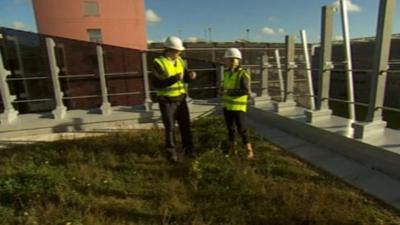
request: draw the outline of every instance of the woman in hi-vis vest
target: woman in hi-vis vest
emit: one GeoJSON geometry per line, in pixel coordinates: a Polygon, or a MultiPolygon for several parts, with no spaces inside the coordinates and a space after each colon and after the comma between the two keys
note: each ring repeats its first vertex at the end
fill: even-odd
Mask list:
{"type": "Polygon", "coordinates": [[[238,132],[241,137],[242,141],[245,146],[248,159],[253,159],[254,155],[251,143],[249,141],[249,137],[245,118],[245,114],[247,110],[247,100],[250,93],[250,73],[241,67],[241,62],[242,56],[240,51],[236,48],[230,48],[225,51],[224,58],[224,64],[227,69],[224,73],[223,85],[221,88],[220,93],[222,96],[223,111],[228,132],[228,141],[229,145],[228,150],[228,154],[231,154],[235,152],[235,125],[238,132]]]}
{"type": "Polygon", "coordinates": [[[192,71],[188,71],[183,60],[180,55],[184,49],[185,49],[181,40],[177,37],[172,36],[167,38],[164,44],[165,50],[163,55],[156,58],[153,63],[152,83],[157,90],[157,97],[162,119],[165,129],[165,149],[167,154],[167,158],[173,162],[179,161],[176,150],[174,126],[176,120],[179,126],[185,156],[190,157],[195,157],[195,152],[193,146],[190,116],[186,100],[186,92],[184,83],[187,83],[196,78],[196,73],[192,71]]]}

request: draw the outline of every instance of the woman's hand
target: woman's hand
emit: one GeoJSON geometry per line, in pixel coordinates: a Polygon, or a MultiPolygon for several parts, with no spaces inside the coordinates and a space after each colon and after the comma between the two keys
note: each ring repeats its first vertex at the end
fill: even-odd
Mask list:
{"type": "Polygon", "coordinates": [[[222,88],[221,87],[218,91],[218,95],[221,96],[225,95],[226,93],[226,91],[222,88]]]}

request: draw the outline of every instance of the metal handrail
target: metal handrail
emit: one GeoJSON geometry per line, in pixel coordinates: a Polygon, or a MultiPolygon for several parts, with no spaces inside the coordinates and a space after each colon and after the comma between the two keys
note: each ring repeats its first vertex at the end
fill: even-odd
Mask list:
{"type": "Polygon", "coordinates": [[[77,75],[60,75],[57,77],[62,78],[84,78],[95,77],[95,74],[79,74],[77,75]]]}
{"type": "Polygon", "coordinates": [[[134,95],[143,94],[143,92],[126,92],[124,93],[112,93],[107,95],[110,96],[115,96],[130,95],[134,95]]]}
{"type": "Polygon", "coordinates": [[[74,96],[64,97],[62,98],[66,100],[77,99],[92,98],[101,97],[101,95],[87,95],[85,96],[74,96]]]}
{"type": "Polygon", "coordinates": [[[20,77],[22,78],[7,78],[8,81],[12,81],[27,80],[39,80],[48,79],[48,77],[23,77],[25,78],[20,77]]]}
{"type": "Polygon", "coordinates": [[[12,103],[23,103],[38,102],[53,101],[55,100],[51,98],[47,98],[45,99],[33,99],[21,100],[17,100],[12,103]]]}
{"type": "Polygon", "coordinates": [[[123,72],[107,73],[104,75],[109,76],[116,76],[131,75],[137,75],[140,73],[136,71],[131,71],[133,72],[123,72]]]}

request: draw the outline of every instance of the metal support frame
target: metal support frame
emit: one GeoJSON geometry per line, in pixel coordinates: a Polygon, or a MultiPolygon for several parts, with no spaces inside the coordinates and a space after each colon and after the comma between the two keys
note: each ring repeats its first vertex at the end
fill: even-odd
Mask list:
{"type": "Polygon", "coordinates": [[[305,30],[300,30],[300,34],[303,46],[303,50],[305,59],[305,63],[307,76],[308,90],[308,94],[310,95],[309,100],[309,108],[310,110],[314,110],[315,108],[314,91],[312,79],[312,75],[310,59],[308,47],[308,44],[306,32],[305,30]]]}
{"type": "Polygon", "coordinates": [[[56,105],[56,107],[52,112],[53,115],[55,119],[61,119],[65,118],[67,109],[64,104],[63,101],[63,95],[64,95],[61,89],[59,78],[59,74],[60,70],[57,65],[55,53],[55,43],[53,39],[51,38],[46,38],[46,44],[49,62],[51,75],[56,105]]]}
{"type": "Polygon", "coordinates": [[[285,37],[286,45],[286,54],[285,77],[285,95],[283,101],[284,102],[275,103],[273,104],[275,112],[280,112],[285,111],[294,110],[296,106],[296,102],[294,100],[294,78],[295,72],[294,70],[298,67],[295,63],[295,37],[292,35],[288,35],[285,37]]]}
{"type": "Polygon", "coordinates": [[[391,38],[394,15],[396,7],[396,0],[381,0],[380,2],[378,20],[376,34],[375,51],[373,63],[373,68],[371,76],[370,100],[369,105],[367,118],[366,122],[353,123],[352,125],[354,129],[354,138],[365,138],[373,134],[383,133],[386,123],[386,122],[382,120],[382,109],[384,102],[389,55],[390,54],[391,38]]]}
{"type": "Polygon", "coordinates": [[[2,53],[0,49],[0,90],[3,103],[4,111],[0,116],[0,122],[3,124],[10,124],[17,120],[18,116],[18,111],[13,107],[12,103],[16,100],[16,96],[10,94],[9,86],[7,80],[7,76],[11,75],[10,71],[6,70],[3,62],[2,53]]]}
{"type": "Polygon", "coordinates": [[[333,20],[334,6],[325,6],[322,8],[321,31],[321,37],[320,56],[319,61],[318,84],[319,88],[317,100],[316,105],[316,110],[305,110],[306,121],[311,123],[329,118],[332,114],[332,112],[329,108],[329,98],[330,88],[331,70],[333,69],[333,65],[331,61],[332,55],[332,44],[333,24],[333,20]]]}
{"type": "Polygon", "coordinates": [[[348,99],[349,103],[348,102],[349,119],[354,120],[355,120],[354,90],[353,83],[352,61],[351,52],[350,34],[349,29],[348,15],[347,4],[347,0],[340,0],[340,4],[342,23],[343,38],[345,46],[345,53],[346,69],[346,73],[347,81],[346,83],[348,99]]]}
{"type": "Polygon", "coordinates": [[[142,62],[142,66],[143,78],[145,95],[145,99],[144,103],[145,109],[146,111],[150,111],[152,108],[152,102],[150,94],[149,78],[149,74],[147,60],[147,54],[146,52],[142,52],[141,54],[142,62]]]}
{"type": "Polygon", "coordinates": [[[97,45],[96,48],[98,67],[99,71],[100,83],[102,100],[102,104],[100,108],[103,115],[110,115],[112,111],[111,109],[111,105],[108,98],[108,91],[107,87],[105,71],[104,62],[104,54],[103,49],[101,45],[97,45]]]}

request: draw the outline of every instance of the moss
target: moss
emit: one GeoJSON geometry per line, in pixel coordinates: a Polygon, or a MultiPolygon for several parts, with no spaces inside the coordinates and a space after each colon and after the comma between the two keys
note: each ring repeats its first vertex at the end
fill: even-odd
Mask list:
{"type": "Polygon", "coordinates": [[[163,134],[162,130],[154,129],[132,133],[113,134],[100,137],[55,142],[46,144],[18,146],[12,149],[3,150],[0,154],[0,224],[89,224],[93,225],[112,224],[118,225],[129,224],[192,224],[197,225],[224,224],[228,225],[249,224],[253,225],[262,224],[286,225],[295,224],[400,224],[398,215],[360,192],[293,157],[278,147],[252,134],[251,139],[255,146],[256,160],[250,162],[244,159],[244,151],[227,159],[222,153],[225,147],[226,131],[221,116],[215,115],[195,121],[193,125],[196,147],[200,155],[195,159],[184,159],[175,164],[168,163],[162,150],[163,134]]]}

